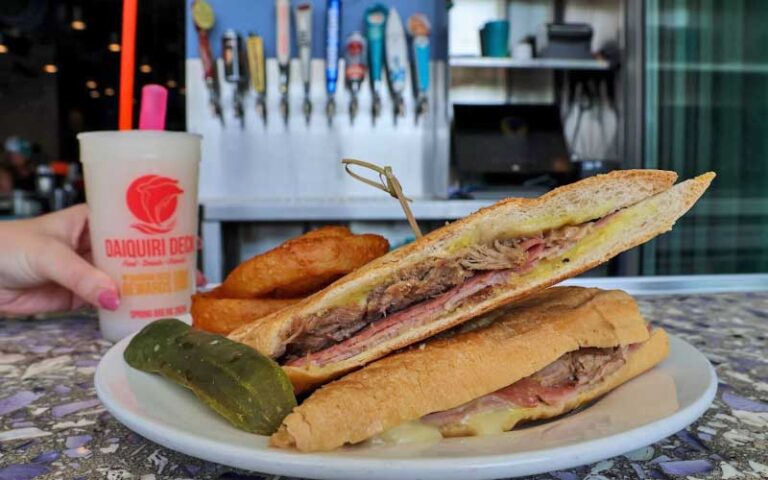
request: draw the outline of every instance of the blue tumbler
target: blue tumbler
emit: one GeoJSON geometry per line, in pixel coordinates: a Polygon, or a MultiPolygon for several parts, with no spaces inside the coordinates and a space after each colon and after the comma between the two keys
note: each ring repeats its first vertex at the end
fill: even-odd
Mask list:
{"type": "Polygon", "coordinates": [[[509,57],[508,41],[509,33],[509,22],[505,20],[488,21],[480,31],[481,49],[482,56],[491,57],[509,57]]]}

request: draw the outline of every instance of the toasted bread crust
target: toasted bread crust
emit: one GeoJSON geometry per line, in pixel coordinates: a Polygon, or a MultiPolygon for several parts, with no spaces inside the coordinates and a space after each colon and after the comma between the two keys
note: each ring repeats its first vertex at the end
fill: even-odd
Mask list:
{"type": "Polygon", "coordinates": [[[293,446],[303,451],[331,450],[347,443],[357,443],[407,421],[418,419],[427,414],[450,409],[507,386],[542,369],[566,353],[584,347],[606,348],[642,342],[649,338],[647,327],[633,299],[624,292],[574,287],[558,287],[546,290],[510,308],[488,326],[443,339],[427,342],[424,347],[417,347],[384,358],[319,389],[285,419],[280,430],[272,439],[276,446],[293,446]]]}
{"type": "Polygon", "coordinates": [[[451,239],[466,234],[478,236],[478,232],[499,231],[499,225],[515,225],[518,232],[534,233],[566,224],[576,224],[602,217],[619,208],[625,208],[611,219],[626,221],[626,228],[599,242],[601,228],[584,238],[581,243],[593,240],[596,244],[590,251],[568,252],[569,263],[557,265],[544,274],[537,268],[525,275],[511,277],[508,283],[482,302],[465,305],[451,312],[447,312],[428,324],[411,330],[349,359],[323,366],[283,367],[298,392],[307,390],[369,363],[393,351],[414,343],[506,304],[520,299],[601,264],[620,253],[671,229],[675,221],[687,211],[704,192],[714,177],[711,172],[669,188],[677,176],[671,172],[640,170],[616,172],[588,179],[553,191],[536,199],[508,199],[431,233],[419,241],[384,256],[301,302],[233,332],[230,338],[247,344],[269,356],[276,356],[304,316],[329,308],[354,291],[368,285],[372,285],[403,266],[417,263],[430,256],[445,256],[451,239]],[[602,191],[613,192],[617,189],[625,189],[633,193],[631,197],[618,200],[602,191]],[[537,215],[551,216],[556,220],[550,223],[542,222],[537,215]],[[653,216],[641,215],[643,207],[653,209],[653,216]]]}

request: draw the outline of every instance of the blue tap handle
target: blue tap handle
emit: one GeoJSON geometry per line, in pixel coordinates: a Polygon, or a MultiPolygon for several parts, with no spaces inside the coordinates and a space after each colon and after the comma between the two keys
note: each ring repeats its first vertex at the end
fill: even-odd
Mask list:
{"type": "Polygon", "coordinates": [[[417,89],[419,93],[425,93],[429,90],[430,78],[430,70],[429,66],[430,56],[430,45],[428,37],[424,36],[419,36],[414,38],[413,43],[413,49],[414,61],[416,65],[417,89]]]}
{"type": "Polygon", "coordinates": [[[366,34],[368,46],[369,62],[368,60],[370,74],[372,83],[380,82],[382,73],[384,54],[384,40],[385,26],[388,10],[383,4],[376,4],[366,10],[365,16],[366,34]]]}
{"type": "Polygon", "coordinates": [[[339,76],[339,61],[340,39],[341,15],[341,0],[328,0],[326,12],[326,59],[326,90],[329,95],[335,94],[339,76]]]}

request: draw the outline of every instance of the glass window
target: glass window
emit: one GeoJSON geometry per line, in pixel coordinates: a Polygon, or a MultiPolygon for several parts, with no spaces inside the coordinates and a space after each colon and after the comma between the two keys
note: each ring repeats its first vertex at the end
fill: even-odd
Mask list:
{"type": "Polygon", "coordinates": [[[674,231],[661,237],[643,249],[643,274],[734,273],[764,272],[768,270],[768,31],[765,27],[768,17],[768,2],[757,0],[650,0],[646,2],[645,35],[646,58],[645,95],[645,155],[647,167],[674,170],[684,179],[713,169],[718,175],[711,189],[692,211],[681,220],[674,231]]]}

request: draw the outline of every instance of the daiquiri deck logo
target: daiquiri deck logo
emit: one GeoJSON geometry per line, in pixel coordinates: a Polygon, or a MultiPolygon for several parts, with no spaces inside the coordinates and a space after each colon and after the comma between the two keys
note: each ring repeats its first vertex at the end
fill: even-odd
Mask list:
{"type": "Polygon", "coordinates": [[[148,236],[108,238],[105,239],[105,252],[107,257],[124,259],[123,267],[141,266],[154,266],[178,264],[184,264],[188,255],[194,253],[197,244],[195,235],[167,235],[176,227],[176,216],[179,198],[184,192],[177,179],[155,175],[144,175],[134,180],[126,191],[126,203],[129,210],[138,222],[131,224],[131,228],[148,236]]]}
{"type": "Polygon", "coordinates": [[[143,233],[152,235],[168,233],[175,227],[175,215],[178,204],[178,197],[185,192],[179,186],[178,180],[156,175],[145,175],[138,178],[131,183],[126,192],[126,202],[129,209],[139,222],[131,225],[131,227],[143,233]]]}
{"type": "MultiPolygon", "coordinates": [[[[144,175],[134,180],[126,191],[126,205],[136,220],[130,227],[144,235],[131,234],[124,237],[104,238],[104,253],[106,257],[118,261],[124,270],[120,278],[120,291],[123,298],[135,296],[168,294],[182,292],[188,297],[191,280],[195,276],[190,274],[194,264],[194,256],[197,246],[197,236],[187,234],[177,235],[172,233],[176,226],[176,216],[180,197],[184,192],[176,179],[155,175],[144,175]]],[[[188,307],[182,300],[176,299],[181,303],[167,307],[151,309],[130,308],[130,318],[154,318],[185,313],[188,307]]]]}

